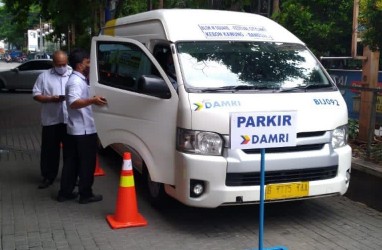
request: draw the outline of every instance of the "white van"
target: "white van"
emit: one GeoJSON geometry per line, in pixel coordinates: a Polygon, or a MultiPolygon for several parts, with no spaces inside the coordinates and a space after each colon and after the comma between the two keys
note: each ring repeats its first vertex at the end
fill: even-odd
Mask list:
{"type": "Polygon", "coordinates": [[[297,115],[296,136],[296,145],[291,147],[270,148],[266,149],[265,166],[266,202],[311,198],[332,195],[344,195],[349,185],[351,166],[351,149],[347,143],[347,130],[348,116],[346,104],[338,89],[322,66],[302,41],[278,24],[260,15],[227,11],[180,9],[161,9],[108,21],[101,35],[92,39],[90,80],[92,94],[104,96],[108,102],[107,106],[93,108],[99,138],[104,147],[111,145],[119,151],[128,150],[133,153],[133,166],[147,176],[150,194],[154,202],[160,202],[165,193],[189,206],[204,207],[258,203],[260,199],[260,149],[237,149],[230,146],[230,118],[232,114],[246,112],[274,112],[292,111],[297,115]]]}

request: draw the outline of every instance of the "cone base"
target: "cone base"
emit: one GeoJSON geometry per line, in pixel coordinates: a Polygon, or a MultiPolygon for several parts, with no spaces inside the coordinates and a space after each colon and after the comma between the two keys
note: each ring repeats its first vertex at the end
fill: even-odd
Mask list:
{"type": "Polygon", "coordinates": [[[94,175],[95,176],[104,176],[105,174],[104,170],[101,168],[99,168],[95,170],[94,175]]]}
{"type": "Polygon", "coordinates": [[[106,218],[110,226],[114,229],[115,229],[130,227],[147,226],[147,221],[145,220],[143,216],[138,213],[139,214],[136,214],[135,218],[127,222],[123,222],[117,221],[115,220],[114,215],[107,215],[106,218]]]}

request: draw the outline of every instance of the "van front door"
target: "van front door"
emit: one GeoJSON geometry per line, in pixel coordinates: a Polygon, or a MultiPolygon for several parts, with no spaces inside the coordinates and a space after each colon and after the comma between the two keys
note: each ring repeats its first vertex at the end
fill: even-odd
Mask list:
{"type": "Polygon", "coordinates": [[[135,149],[145,162],[153,181],[169,184],[174,184],[174,160],[178,96],[174,88],[157,61],[143,44],[135,40],[105,36],[99,36],[92,39],[91,58],[90,83],[91,94],[105,97],[108,104],[102,107],[93,106],[94,117],[99,137],[103,146],[115,143],[123,143],[135,149]],[[146,91],[154,86],[153,91],[146,91]],[[151,82],[144,81],[151,78],[151,82]]]}

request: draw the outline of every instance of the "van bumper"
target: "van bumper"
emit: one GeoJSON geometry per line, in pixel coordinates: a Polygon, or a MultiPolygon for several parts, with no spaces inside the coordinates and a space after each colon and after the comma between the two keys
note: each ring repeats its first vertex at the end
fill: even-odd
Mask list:
{"type": "MultiPolygon", "coordinates": [[[[227,167],[227,162],[225,158],[221,156],[207,156],[188,154],[177,152],[177,162],[175,187],[166,185],[165,189],[168,194],[183,203],[190,206],[213,208],[226,205],[238,205],[259,203],[260,199],[260,186],[225,186],[227,167]],[[205,191],[200,197],[194,198],[190,197],[190,180],[196,180],[205,182],[205,191]]],[[[342,195],[347,191],[349,184],[351,168],[351,148],[346,146],[335,150],[339,157],[338,168],[338,172],[336,178],[309,182],[309,195],[300,199],[312,198],[331,195],[342,195]]]]}

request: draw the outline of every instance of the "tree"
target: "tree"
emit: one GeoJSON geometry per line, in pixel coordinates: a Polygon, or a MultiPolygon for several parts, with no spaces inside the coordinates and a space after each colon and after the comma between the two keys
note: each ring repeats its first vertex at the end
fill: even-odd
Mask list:
{"type": "MultiPolygon", "coordinates": [[[[92,1],[86,0],[3,0],[6,10],[0,17],[10,14],[6,18],[11,21],[9,26],[0,28],[0,36],[6,37],[12,43],[22,46],[26,30],[35,27],[39,24],[39,18],[51,22],[54,27],[54,33],[52,39],[60,38],[62,33],[70,39],[70,46],[89,48],[91,37],[97,34],[103,24],[100,19],[107,4],[107,0],[96,0],[92,1]],[[32,8],[38,11],[30,15],[32,8]]],[[[303,40],[314,51],[317,56],[324,55],[350,55],[350,48],[352,21],[352,0],[339,0],[335,1],[325,0],[282,0],[279,12],[273,18],[290,30],[303,40]]],[[[119,0],[114,17],[120,17],[146,11],[148,7],[156,9],[162,6],[166,8],[197,8],[231,10],[253,12],[259,8],[257,1],[249,0],[151,0],[144,1],[129,0],[119,0]]],[[[374,12],[373,16],[370,20],[381,22],[382,18],[377,19],[379,14],[374,12]]],[[[362,0],[379,2],[382,0],[362,0]]],[[[374,31],[373,35],[382,35],[374,31]]]]}
{"type": "MultiPolygon", "coordinates": [[[[145,1],[127,0],[119,0],[119,6],[123,6],[127,7],[127,5],[131,5],[144,4],[146,8],[140,12],[153,9],[168,8],[185,8],[210,9],[231,10],[235,10],[239,11],[243,10],[245,6],[249,6],[253,4],[254,0],[207,0],[209,1],[203,0],[149,0],[145,1]],[[127,1],[130,4],[126,4],[127,1]]],[[[118,11],[118,17],[123,16],[118,11]]]]}
{"type": "Polygon", "coordinates": [[[117,5],[115,14],[115,18],[134,14],[146,11],[147,9],[147,4],[145,1],[125,0],[119,0],[117,5]]]}
{"type": "Polygon", "coordinates": [[[148,10],[166,8],[207,8],[208,5],[205,0],[149,0],[145,1],[127,0],[119,0],[117,4],[115,16],[116,18],[138,13],[143,12],[148,10]]]}
{"type": "Polygon", "coordinates": [[[335,1],[329,0],[286,0],[281,2],[280,11],[272,17],[279,23],[296,35],[308,45],[318,57],[324,55],[339,56],[350,55],[351,46],[352,22],[353,0],[339,0],[335,1]]]}
{"type": "Polygon", "coordinates": [[[2,0],[5,6],[5,10],[9,13],[11,21],[9,27],[10,32],[5,34],[8,41],[18,45],[24,43],[25,39],[24,35],[28,29],[31,29],[39,25],[39,19],[46,21],[51,22],[55,28],[54,33],[51,37],[53,39],[61,38],[61,34],[65,34],[69,43],[73,46],[82,47],[88,49],[90,48],[90,40],[93,35],[97,34],[101,25],[99,20],[100,12],[104,10],[105,0],[90,1],[86,0],[68,0],[64,1],[58,0],[2,0]],[[33,21],[30,17],[34,17],[33,21]]]}
{"type": "Polygon", "coordinates": [[[90,45],[91,37],[97,34],[100,28],[100,22],[99,17],[105,6],[105,1],[98,0],[96,1],[92,1],[90,5],[88,0],[68,0],[64,1],[58,0],[41,0],[42,11],[41,13],[44,18],[51,21],[55,29],[54,34],[57,38],[61,37],[61,34],[65,34],[68,45],[68,50],[74,47],[80,47],[90,50],[90,45]]]}
{"type": "Polygon", "coordinates": [[[362,43],[367,46],[369,46],[372,51],[380,50],[382,47],[382,34],[381,30],[382,24],[382,0],[361,0],[360,5],[359,26],[363,28],[362,35],[362,43]]]}
{"type": "Polygon", "coordinates": [[[5,39],[8,43],[14,45],[17,49],[21,49],[25,46],[26,36],[27,30],[33,27],[33,24],[38,23],[38,15],[39,9],[38,5],[32,3],[27,6],[21,6],[13,1],[7,0],[4,3],[4,7],[0,8],[0,21],[2,25],[0,27],[0,38],[5,39]],[[8,2],[13,3],[9,4],[8,2]]]}

